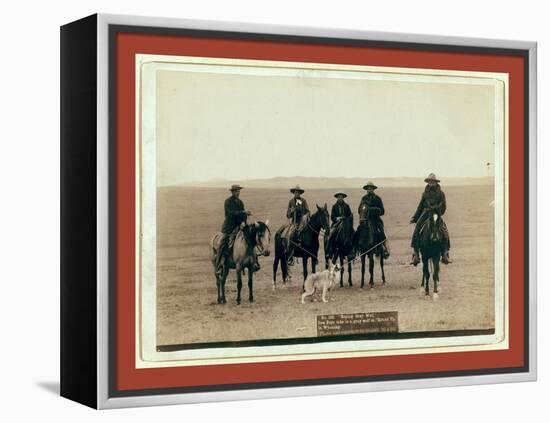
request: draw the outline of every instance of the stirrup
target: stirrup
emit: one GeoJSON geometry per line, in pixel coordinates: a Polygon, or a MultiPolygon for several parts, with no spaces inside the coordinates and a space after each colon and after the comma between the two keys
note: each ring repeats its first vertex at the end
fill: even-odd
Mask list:
{"type": "Polygon", "coordinates": [[[420,263],[420,259],[418,254],[417,253],[413,253],[412,261],[410,263],[411,265],[416,266],[420,263]]]}

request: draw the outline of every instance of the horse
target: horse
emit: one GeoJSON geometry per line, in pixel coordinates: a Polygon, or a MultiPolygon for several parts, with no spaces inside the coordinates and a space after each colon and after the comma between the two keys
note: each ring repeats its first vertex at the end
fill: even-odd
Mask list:
{"type": "Polygon", "coordinates": [[[438,299],[438,289],[441,253],[443,245],[443,241],[440,230],[441,216],[433,209],[427,209],[424,211],[429,216],[425,221],[419,231],[418,236],[418,243],[422,261],[423,271],[421,287],[425,288],[425,296],[429,296],[430,260],[433,267],[433,275],[432,275],[434,287],[433,299],[438,299]]]}
{"type": "MultiPolygon", "coordinates": [[[[303,273],[304,283],[308,275],[308,260],[311,259],[312,274],[316,272],[316,267],[318,263],[319,237],[321,229],[325,229],[325,233],[329,231],[329,215],[326,203],[323,207],[316,205],[317,210],[309,219],[303,230],[301,235],[302,241],[300,245],[295,244],[291,239],[293,250],[293,257],[301,257],[303,265],[303,273]]],[[[273,289],[275,289],[276,282],[276,278],[279,262],[281,263],[281,269],[284,283],[286,283],[288,276],[288,269],[287,264],[288,262],[287,249],[282,235],[287,226],[283,225],[276,233],[275,238],[275,256],[273,266],[273,289]]]]}
{"type": "Polygon", "coordinates": [[[325,237],[325,256],[326,268],[331,261],[334,265],[339,258],[340,278],[340,287],[343,287],[344,262],[344,258],[347,258],[348,262],[348,283],[350,287],[353,286],[352,279],[352,261],[355,254],[355,250],[353,244],[353,237],[354,233],[353,222],[353,216],[349,216],[344,218],[338,223],[332,227],[330,237],[325,237]]]}
{"type": "Polygon", "coordinates": [[[212,237],[210,244],[212,255],[212,261],[216,278],[218,296],[217,300],[218,304],[226,304],[225,291],[225,283],[230,269],[235,269],[237,277],[237,304],[241,304],[242,275],[245,269],[248,269],[249,302],[253,302],[253,271],[256,261],[256,257],[261,255],[266,256],[270,256],[270,230],[268,226],[269,221],[264,222],[259,221],[249,224],[245,224],[237,233],[233,244],[232,253],[227,259],[220,276],[217,272],[216,265],[216,257],[223,234],[219,232],[212,237]]]}
{"type": "Polygon", "coordinates": [[[361,288],[364,288],[365,263],[367,255],[369,259],[369,272],[370,276],[369,283],[371,290],[374,286],[374,281],[373,277],[374,267],[374,256],[376,255],[379,259],[382,278],[382,285],[385,285],[386,281],[384,270],[384,251],[383,244],[385,240],[370,218],[369,215],[369,210],[366,206],[361,208],[360,215],[360,223],[354,235],[354,242],[355,250],[360,254],[361,260],[361,288]]]}

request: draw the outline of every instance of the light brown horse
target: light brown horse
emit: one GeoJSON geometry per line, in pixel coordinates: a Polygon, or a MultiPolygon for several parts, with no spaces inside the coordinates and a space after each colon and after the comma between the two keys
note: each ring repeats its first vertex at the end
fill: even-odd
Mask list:
{"type": "Polygon", "coordinates": [[[270,231],[268,225],[269,221],[264,222],[259,221],[245,225],[237,234],[233,245],[232,254],[227,258],[220,276],[216,271],[216,258],[217,254],[223,234],[219,232],[214,235],[210,242],[212,257],[218,292],[217,302],[220,304],[226,303],[225,292],[225,283],[230,269],[235,269],[237,276],[237,304],[241,303],[242,275],[245,269],[248,269],[249,302],[253,302],[253,274],[257,256],[270,256],[270,231]]]}

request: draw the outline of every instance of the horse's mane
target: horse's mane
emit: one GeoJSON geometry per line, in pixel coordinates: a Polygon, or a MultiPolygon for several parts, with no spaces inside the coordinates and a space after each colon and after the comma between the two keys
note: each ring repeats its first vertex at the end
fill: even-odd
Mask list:
{"type": "Polygon", "coordinates": [[[261,232],[265,232],[267,229],[267,232],[271,234],[271,232],[268,225],[264,222],[262,221],[258,221],[254,223],[257,223],[259,226],[258,231],[261,232]]]}
{"type": "Polygon", "coordinates": [[[308,224],[311,220],[315,219],[318,220],[321,225],[322,225],[321,215],[326,212],[327,221],[328,219],[328,211],[326,208],[326,204],[325,207],[319,207],[317,204],[317,210],[313,213],[309,215],[307,215],[307,221],[303,224],[308,224]]]}
{"type": "Polygon", "coordinates": [[[258,221],[245,225],[242,231],[245,239],[249,247],[256,247],[256,235],[258,232],[262,233],[267,230],[270,234],[270,230],[267,224],[261,221],[258,221]]]}
{"type": "Polygon", "coordinates": [[[351,240],[354,231],[353,228],[353,216],[346,216],[335,228],[335,236],[334,234],[335,239],[338,243],[342,243],[351,240]]]}
{"type": "Polygon", "coordinates": [[[368,213],[369,213],[368,208],[369,207],[362,207],[360,213],[360,219],[359,224],[362,225],[363,225],[369,221],[371,219],[367,219],[368,213]]]}
{"type": "Polygon", "coordinates": [[[422,226],[419,230],[419,237],[421,241],[425,243],[429,243],[429,237],[431,236],[431,232],[435,232],[439,233],[441,226],[442,219],[439,215],[435,223],[432,218],[434,212],[433,211],[429,213],[429,217],[425,220],[422,226]]]}

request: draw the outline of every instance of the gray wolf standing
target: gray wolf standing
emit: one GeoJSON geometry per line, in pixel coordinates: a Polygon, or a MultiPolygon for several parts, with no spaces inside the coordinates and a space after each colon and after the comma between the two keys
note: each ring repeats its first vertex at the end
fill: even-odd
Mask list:
{"type": "Polygon", "coordinates": [[[304,284],[304,293],[302,294],[301,301],[303,305],[306,297],[314,294],[317,289],[322,289],[322,299],[324,303],[328,302],[327,295],[332,288],[336,286],[336,280],[339,269],[337,265],[330,263],[329,268],[323,271],[312,274],[308,276],[304,284]]]}

